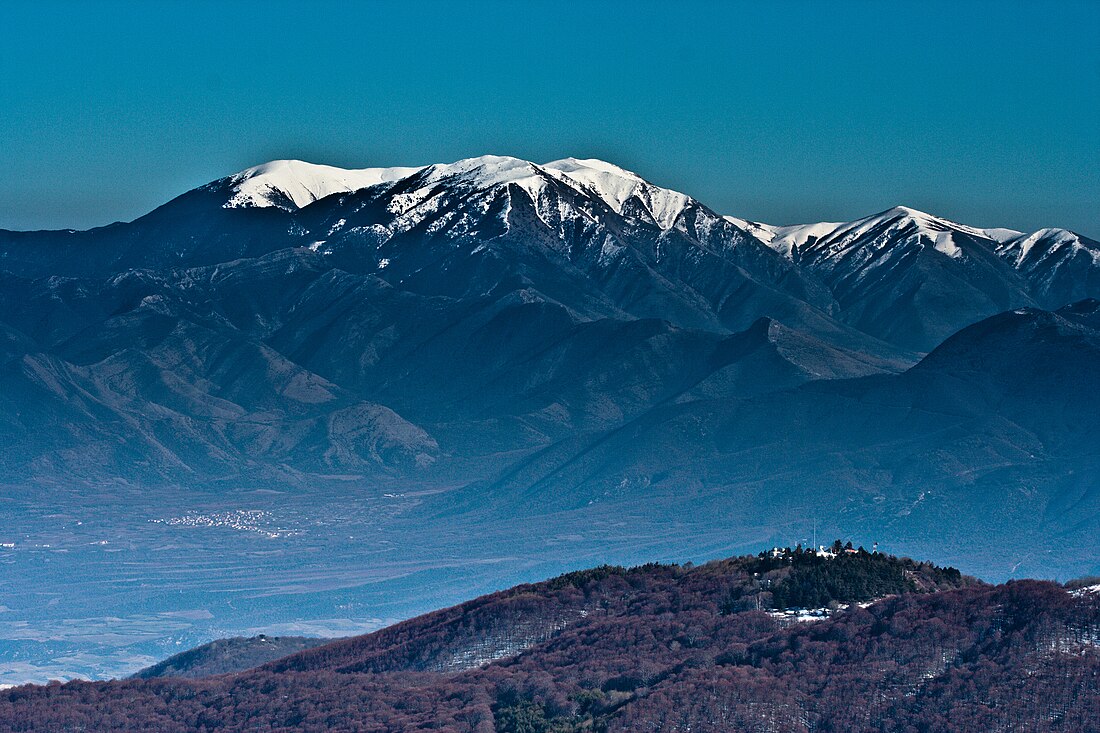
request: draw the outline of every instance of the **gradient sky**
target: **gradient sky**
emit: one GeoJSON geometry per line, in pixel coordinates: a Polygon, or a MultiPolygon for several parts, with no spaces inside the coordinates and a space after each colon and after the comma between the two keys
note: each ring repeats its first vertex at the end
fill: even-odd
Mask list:
{"type": "Polygon", "coordinates": [[[1100,238],[1100,2],[896,2],[608,3],[562,8],[542,3],[333,3],[6,2],[0,8],[0,228],[81,228],[134,218],[189,188],[269,159],[290,157],[349,167],[426,164],[488,153],[509,154],[541,162],[569,156],[606,158],[661,184],[684,191],[723,213],[775,223],[851,219],[902,203],[973,225],[1030,229],[1058,225],[1100,238]]]}

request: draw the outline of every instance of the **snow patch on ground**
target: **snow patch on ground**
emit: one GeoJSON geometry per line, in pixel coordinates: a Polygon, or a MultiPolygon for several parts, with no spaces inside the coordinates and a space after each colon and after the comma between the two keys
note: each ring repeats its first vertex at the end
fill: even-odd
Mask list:
{"type": "Polygon", "coordinates": [[[782,624],[802,623],[825,620],[852,607],[865,608],[882,599],[877,598],[870,601],[851,604],[840,604],[833,608],[824,607],[818,608],[792,608],[773,610],[767,612],[770,616],[778,620],[782,624]]]}
{"type": "Polygon", "coordinates": [[[1070,591],[1070,595],[1076,597],[1084,597],[1095,594],[1100,594],[1100,584],[1097,585],[1087,586],[1070,591]]]}
{"type": "Polygon", "coordinates": [[[960,259],[963,255],[962,249],[956,245],[949,231],[943,231],[936,234],[934,240],[934,245],[935,249],[955,259],[960,259]]]}

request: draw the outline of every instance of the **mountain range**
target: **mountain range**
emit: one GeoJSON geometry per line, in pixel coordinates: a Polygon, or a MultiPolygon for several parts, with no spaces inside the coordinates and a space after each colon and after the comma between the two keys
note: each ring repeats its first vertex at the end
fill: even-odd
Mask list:
{"type": "MultiPolygon", "coordinates": [[[[795,440],[827,442],[844,463],[872,449],[853,429],[829,430],[823,418],[875,423],[883,400],[897,413],[888,426],[872,424],[870,440],[890,443],[889,455],[872,459],[886,488],[900,483],[899,440],[918,440],[904,453],[948,451],[967,443],[925,444],[963,421],[976,447],[943,468],[915,465],[919,480],[976,482],[1019,461],[1028,466],[1068,436],[1035,433],[1027,421],[1049,411],[1048,399],[1065,401],[1064,427],[1073,433],[1091,426],[1089,379],[1096,376],[1095,306],[1083,302],[1073,312],[1045,313],[1100,294],[1100,243],[1060,229],[1021,233],[961,226],[902,206],[850,223],[777,228],[721,216],[688,196],[664,189],[603,161],[569,159],[544,165],[490,155],[448,165],[348,171],[294,161],[271,162],[191,191],[134,222],[87,231],[0,234],[4,473],[20,482],[91,481],[122,476],[142,481],[199,482],[245,475],[281,478],[348,471],[397,473],[429,480],[478,481],[498,472],[537,479],[551,501],[562,501],[562,485],[637,482],[699,466],[703,442],[673,427],[685,414],[705,413],[735,432],[743,422],[757,445],[725,440],[716,449],[730,453],[795,440]],[[595,455],[620,434],[646,434],[648,474],[620,450],[613,469],[595,455]],[[1030,349],[1028,364],[1070,359],[1033,377],[1062,385],[1022,384],[1020,368],[982,372],[973,360],[999,367],[1030,349]],[[562,462],[601,460],[601,471],[550,484],[562,462]],[[981,420],[998,420],[1002,446],[973,433],[981,420]],[[765,415],[753,418],[742,405],[753,398],[765,415]],[[960,388],[957,370],[974,373],[960,388]]],[[[784,446],[781,461],[823,453],[821,445],[784,446]]],[[[1065,488],[1044,483],[1034,489],[1065,502],[1065,488]]],[[[727,470],[725,494],[737,494],[727,470]]],[[[698,472],[677,480],[700,484],[698,472]]]]}
{"type": "MultiPolygon", "coordinates": [[[[434,423],[454,409],[467,393],[511,406],[525,398],[544,410],[559,403],[554,377],[585,383],[577,369],[604,372],[584,344],[644,352],[654,363],[662,343],[698,366],[652,363],[642,368],[638,410],[683,393],[689,380],[720,395],[767,391],[795,380],[899,371],[963,327],[1015,307],[1056,308],[1100,293],[1100,243],[1062,230],[1021,233],[965,227],[900,206],[849,224],[773,227],[720,216],[686,195],[660,188],[608,163],[570,159],[540,166],[514,159],[488,156],[446,165],[352,171],[279,160],[203,186],[132,222],[85,232],[4,232],[0,238],[5,345],[9,396],[43,390],[41,412],[56,399],[82,399],[78,414],[103,410],[122,423],[156,413],[159,420],[239,418],[271,408],[323,442],[326,461],[388,462],[374,451],[351,459],[363,441],[340,441],[346,420],[422,462],[432,461],[435,441],[398,416],[434,423]],[[771,344],[789,375],[754,374],[749,385],[717,385],[740,354],[732,335],[771,344]],[[474,352],[459,389],[444,375],[465,352],[474,352]],[[242,390],[233,380],[254,369],[265,373],[242,390]],[[180,384],[157,384],[170,363],[180,384]]],[[[193,461],[252,450],[230,436],[193,435],[201,447],[158,444],[150,425],[141,426],[152,472],[194,468],[193,461]]],[[[631,415],[626,395],[598,394],[569,411],[571,429],[602,404],[618,419],[631,415]]],[[[37,419],[18,403],[4,412],[37,419]]]]}
{"type": "MultiPolygon", "coordinates": [[[[1097,431],[1100,412],[1100,242],[1059,228],[1027,232],[965,226],[900,205],[852,222],[777,226],[737,219],[604,161],[570,159],[540,165],[509,157],[487,156],[425,167],[346,170],[296,161],[269,162],[191,190],[136,220],[85,231],[0,232],[0,472],[5,493],[2,559],[30,542],[23,507],[79,533],[63,510],[72,497],[171,497],[175,519],[150,510],[133,527],[166,520],[257,528],[180,509],[231,492],[303,497],[319,508],[333,492],[353,492],[364,507],[393,499],[404,524],[427,536],[450,537],[454,527],[509,528],[509,537],[577,538],[594,525],[607,537],[679,559],[706,550],[808,541],[814,529],[939,560],[995,581],[1022,575],[1063,578],[1100,571],[1097,431]],[[643,527],[678,526],[660,538],[643,527]],[[623,515],[645,522],[616,530],[623,515]]],[[[459,565],[481,547],[473,530],[437,550],[459,565]]],[[[507,548],[525,562],[544,552],[523,540],[507,548]]],[[[497,584],[520,580],[501,565],[487,565],[497,584]]]]}

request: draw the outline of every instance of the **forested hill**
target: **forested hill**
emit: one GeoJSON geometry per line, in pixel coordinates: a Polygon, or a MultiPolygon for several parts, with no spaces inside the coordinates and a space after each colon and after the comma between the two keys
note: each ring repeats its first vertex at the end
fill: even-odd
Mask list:
{"type": "Polygon", "coordinates": [[[863,602],[898,594],[948,589],[976,583],[956,570],[836,544],[828,549],[787,548],[709,563],[700,567],[656,564],[632,568],[604,566],[563,575],[541,583],[521,586],[417,618],[376,633],[331,643],[312,654],[295,654],[322,645],[325,640],[296,637],[265,637],[220,639],[176,655],[133,675],[138,678],[171,677],[196,678],[243,671],[279,659],[273,666],[283,672],[334,667],[376,671],[407,669],[460,669],[512,653],[588,614],[595,605],[605,614],[621,602],[620,586],[624,581],[636,596],[660,597],[672,588],[690,593],[694,604],[703,604],[722,615],[751,610],[820,609],[823,616],[848,603],[863,602]]]}
{"type": "Polygon", "coordinates": [[[405,731],[429,729],[454,733],[554,733],[646,730],[712,732],[735,730],[830,731],[984,730],[1085,731],[1100,727],[1100,594],[1089,586],[1070,591],[1053,583],[1026,580],[990,587],[947,568],[839,547],[837,552],[776,551],[693,566],[650,565],[629,569],[605,566],[503,591],[365,635],[310,649],[247,672],[190,680],[168,678],[22,687],[0,692],[0,731],[131,730],[188,731],[298,730],[309,731],[405,731]],[[813,601],[834,609],[803,617],[776,609],[776,605],[813,601]]]}
{"type": "Polygon", "coordinates": [[[261,635],[247,638],[239,637],[220,639],[180,653],[136,673],[133,677],[145,679],[164,677],[197,678],[242,671],[331,641],[327,639],[291,636],[282,637],[261,635]]]}
{"type": "Polygon", "coordinates": [[[272,663],[269,668],[278,671],[338,670],[379,672],[400,670],[457,671],[505,658],[577,628],[586,628],[595,618],[599,626],[605,619],[634,620],[665,612],[727,616],[749,610],[777,610],[793,606],[807,608],[866,601],[895,594],[949,589],[978,583],[955,570],[861,550],[841,551],[834,559],[797,548],[715,561],[699,566],[650,564],[632,568],[604,566],[568,574],[540,583],[523,585],[394,625],[378,632],[313,649],[272,663]]]}

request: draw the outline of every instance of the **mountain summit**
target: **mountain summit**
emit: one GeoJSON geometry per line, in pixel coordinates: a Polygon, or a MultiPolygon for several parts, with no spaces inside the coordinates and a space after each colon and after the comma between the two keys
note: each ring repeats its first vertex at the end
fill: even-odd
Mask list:
{"type": "MultiPolygon", "coordinates": [[[[345,193],[406,177],[416,172],[420,168],[374,168],[351,170],[293,160],[276,160],[244,170],[229,177],[227,181],[233,193],[225,205],[229,207],[266,207],[273,206],[290,210],[298,209],[334,193],[345,193]]],[[[221,181],[209,185],[217,186],[221,181]]]]}

